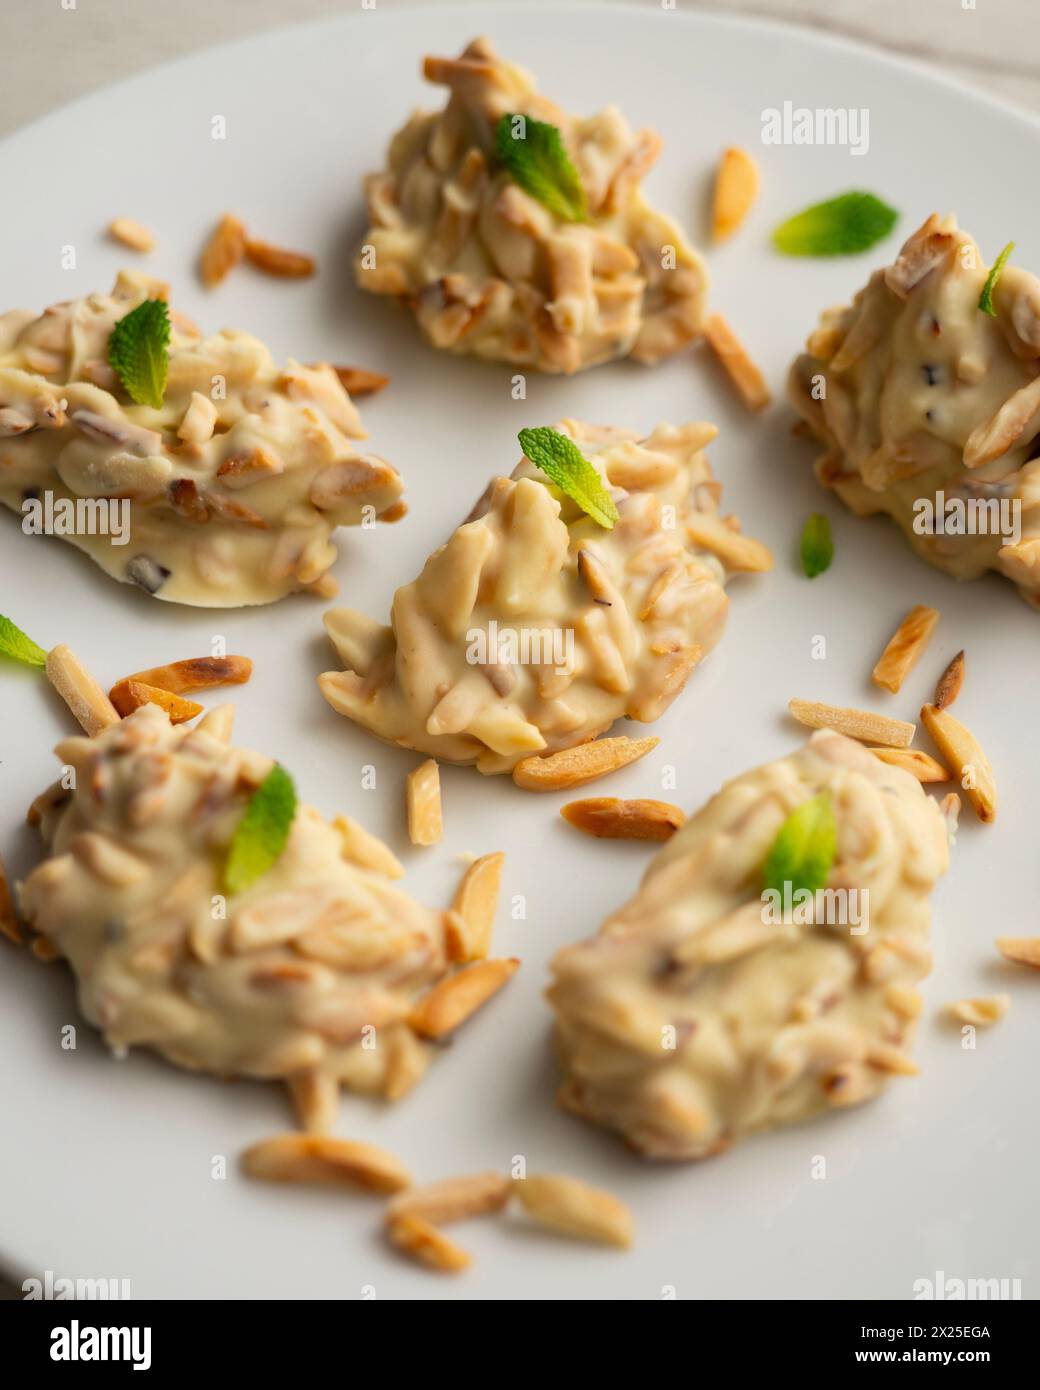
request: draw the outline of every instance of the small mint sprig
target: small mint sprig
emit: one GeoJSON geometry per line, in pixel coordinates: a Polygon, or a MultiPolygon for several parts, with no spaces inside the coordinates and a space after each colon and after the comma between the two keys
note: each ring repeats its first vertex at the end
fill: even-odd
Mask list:
{"type": "Polygon", "coordinates": [[[495,149],[498,159],[515,182],[550,211],[565,221],[580,222],[587,220],[587,208],[584,190],[578,173],[566,150],[560,132],[556,126],[514,113],[505,113],[495,126],[495,149]]]}
{"type": "Polygon", "coordinates": [[[899,214],[871,193],[853,191],[811,206],[778,226],[773,233],[773,245],[782,253],[793,256],[820,257],[855,254],[865,251],[886,237],[894,227],[899,214]]]}
{"type": "Polygon", "coordinates": [[[230,847],[225,872],[225,887],[229,896],[242,892],[271,868],[285,848],[296,812],[297,800],[294,784],[289,774],[279,764],[275,764],[251,797],[244,814],[235,831],[230,847]]]}
{"type": "Polygon", "coordinates": [[[779,831],[764,865],[764,890],[784,894],[785,884],[790,884],[792,894],[803,891],[814,894],[825,886],[836,856],[837,830],[834,808],[829,792],[824,791],[802,803],[787,817],[779,831]]]}
{"type": "Polygon", "coordinates": [[[605,529],[612,529],[618,518],[617,508],[594,466],[584,457],[573,440],[550,427],[522,428],[518,437],[525,456],[548,476],[557,488],[577,504],[584,512],[605,529]]]}
{"type": "Polygon", "coordinates": [[[47,653],[7,617],[0,615],[0,654],[30,666],[40,669],[46,669],[47,653]]]}
{"type": "Polygon", "coordinates": [[[834,552],[834,547],[829,519],[824,514],[814,513],[808,518],[803,529],[800,545],[800,556],[805,575],[811,579],[826,571],[832,563],[834,552]]]}
{"type": "Polygon", "coordinates": [[[1002,250],[991,268],[979,297],[978,310],[992,317],[997,317],[996,309],[993,302],[993,295],[998,281],[1009,258],[1015,248],[1015,241],[1010,241],[1002,250]]]}
{"type": "Polygon", "coordinates": [[[117,374],[124,388],[135,403],[159,409],[162,405],[168,377],[169,359],[168,352],[171,330],[168,308],[164,300],[153,299],[144,301],[115,324],[108,342],[108,362],[117,374]]]}

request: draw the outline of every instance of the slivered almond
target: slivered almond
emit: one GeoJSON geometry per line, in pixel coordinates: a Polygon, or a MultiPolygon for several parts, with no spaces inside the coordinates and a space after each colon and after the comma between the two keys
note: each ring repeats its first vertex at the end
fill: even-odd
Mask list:
{"type": "Polygon", "coordinates": [[[359,367],[334,365],[333,369],[342,385],[351,396],[366,396],[380,392],[390,383],[390,376],[359,367]]]}
{"type": "Polygon", "coordinates": [[[247,239],[244,248],[246,258],[256,267],[266,273],[281,278],[305,278],[314,274],[316,269],[316,261],[307,254],[279,247],[270,243],[254,239],[247,239]]]}
{"type": "Polygon", "coordinates": [[[718,242],[728,238],[742,223],[757,197],[759,186],[759,173],[757,165],[749,153],[740,147],[730,147],[724,150],[716,172],[713,197],[712,220],[713,239],[718,242]]]}
{"type": "Polygon", "coordinates": [[[260,1141],[246,1150],[242,1157],[243,1167],[250,1176],[274,1182],[309,1183],[362,1188],[373,1192],[394,1193],[410,1186],[409,1174],[399,1160],[389,1152],[364,1142],[345,1140],[317,1134],[287,1133],[260,1141]]]}
{"type": "Polygon", "coordinates": [[[870,749],[880,760],[890,765],[902,768],[912,774],[920,783],[941,783],[951,781],[952,774],[947,768],[922,750],[911,748],[888,748],[878,746],[870,749]]]}
{"type": "Polygon", "coordinates": [[[340,837],[343,857],[355,864],[381,874],[393,881],[404,876],[404,868],[388,846],[347,815],[337,815],[332,822],[340,837]]]}
{"type": "MultiPolygon", "coordinates": [[[[202,712],[203,706],[166,690],[137,681],[129,679],[118,687],[120,708],[124,716],[146,703],[156,704],[167,713],[172,724],[179,724],[192,719],[202,712]]],[[[113,695],[117,688],[113,687],[113,695]]]]}
{"type": "Polygon", "coordinates": [[[544,757],[530,756],[520,760],[513,768],[513,780],[518,786],[535,791],[549,791],[564,790],[586,784],[630,764],[649,753],[661,741],[656,736],[633,740],[624,735],[587,742],[544,757]]]}
{"type": "Polygon", "coordinates": [[[561,815],[572,825],[586,833],[600,838],[663,841],[669,839],[685,822],[685,813],[675,805],[655,800],[626,800],[605,797],[584,799],[568,803],[561,810],[561,815]]]}
{"type": "Polygon", "coordinates": [[[915,735],[915,725],[871,712],[848,707],[837,707],[818,702],[793,699],[789,703],[790,712],[797,721],[810,728],[829,728],[853,738],[890,747],[907,748],[915,735]]]}
{"type": "Polygon", "coordinates": [[[916,1076],[920,1074],[920,1068],[907,1054],[897,1047],[883,1042],[874,1042],[867,1048],[866,1061],[872,1068],[896,1075],[916,1076]]]}
{"type": "Polygon", "coordinates": [[[502,870],[505,856],[503,852],[495,852],[479,858],[468,866],[453,898],[452,909],[461,924],[461,955],[453,955],[453,959],[467,961],[485,958],[489,951],[499,896],[502,870]]]}
{"type": "Polygon", "coordinates": [[[408,834],[413,845],[427,846],[440,842],[443,834],[443,825],[439,767],[434,759],[429,759],[408,774],[406,782],[406,799],[408,834]]]}
{"type": "Polygon", "coordinates": [[[718,313],[709,317],[705,325],[705,335],[709,345],[747,406],[754,411],[759,411],[770,405],[772,398],[760,369],[754,363],[726,320],[718,313]]]}
{"type": "Polygon", "coordinates": [[[1040,969],[1040,936],[1022,938],[1000,937],[996,939],[996,945],[1001,954],[1010,962],[1040,969]]]}
{"type": "Polygon", "coordinates": [[[200,276],[206,287],[213,287],[220,283],[243,258],[246,244],[246,232],[244,224],[234,215],[228,213],[223,216],[203,249],[200,261],[200,276]]]}
{"type": "Polygon", "coordinates": [[[142,253],[150,252],[155,247],[155,236],[149,228],[135,219],[121,217],[115,219],[109,224],[108,231],[113,238],[129,248],[142,253]]]}
{"type": "Polygon", "coordinates": [[[450,1178],[404,1191],[388,1203],[386,1220],[390,1223],[406,1216],[416,1216],[435,1225],[448,1224],[478,1215],[502,1210],[508,1202],[511,1190],[510,1180],[493,1170],[467,1176],[450,1178]]]}
{"type": "Polygon", "coordinates": [[[180,694],[224,685],[246,683],[250,678],[254,663],[248,658],[237,655],[219,658],[211,657],[188,659],[134,673],[120,681],[110,690],[110,697],[116,709],[121,713],[129,713],[132,706],[124,710],[123,705],[127,703],[129,682],[136,682],[176,694],[180,694]]]}
{"type": "Polygon", "coordinates": [[[393,1028],[384,1044],[388,1050],[388,1057],[383,1084],[383,1095],[391,1102],[401,1099],[412,1090],[425,1073],[431,1059],[433,1048],[417,1037],[407,1026],[393,1028]]]}
{"type": "Polygon", "coordinates": [[[485,1004],[512,976],[521,964],[516,957],[480,961],[439,982],[417,1002],[409,1017],[409,1024],[416,1033],[428,1038],[440,1038],[453,1031],[485,1004]]]}
{"type": "Polygon", "coordinates": [[[926,703],[921,710],[921,719],[944,759],[954,772],[979,819],[987,823],[992,822],[996,815],[997,793],[994,775],[990,764],[974,735],[948,711],[926,703]]]}
{"type": "Polygon", "coordinates": [[[405,1215],[387,1223],[387,1229],[390,1240],[397,1247],[431,1269],[448,1273],[460,1272],[472,1264],[472,1256],[448,1238],[431,1223],[416,1215],[405,1215]]]}
{"type": "Polygon", "coordinates": [[[687,534],[697,545],[717,556],[727,568],[735,572],[757,573],[771,570],[774,562],[771,551],[761,542],[727,526],[722,520],[707,513],[695,513],[687,519],[686,526],[687,534]]]}
{"type": "Polygon", "coordinates": [[[630,1247],[633,1237],[633,1222],[629,1209],[609,1192],[565,1176],[542,1174],[517,1180],[515,1184],[517,1195],[527,1214],[540,1224],[576,1237],[622,1247],[630,1247]]]}
{"type": "Polygon", "coordinates": [[[88,736],[94,737],[105,728],[119,722],[120,715],[98,684],[88,673],[68,646],[62,644],[52,649],[47,655],[46,672],[49,681],[61,697],[88,736]]]}
{"type": "Polygon", "coordinates": [[[229,743],[233,729],[235,714],[235,707],[231,702],[214,707],[205,714],[196,727],[197,731],[206,733],[223,743],[229,743]]]}
{"type": "Polygon", "coordinates": [[[917,605],[904,618],[887,644],[872,673],[874,683],[894,693],[899,691],[907,675],[927,646],[940,615],[934,608],[917,605]]]}
{"type": "Polygon", "coordinates": [[[337,1080],[327,1073],[316,1070],[309,1070],[288,1078],[287,1084],[291,1099],[303,1129],[310,1133],[327,1133],[334,1125],[338,1111],[339,1087],[337,1080]]]}
{"type": "Polygon", "coordinates": [[[21,945],[24,941],[24,937],[17,919],[5,864],[0,855],[0,933],[16,944],[21,945]]]}
{"type": "Polygon", "coordinates": [[[976,1026],[989,1026],[1005,1017],[1012,1005],[1008,994],[999,994],[990,996],[961,999],[947,1004],[946,1011],[951,1018],[961,1023],[976,1026]]]}
{"type": "Polygon", "coordinates": [[[963,685],[965,670],[965,653],[962,649],[953,658],[939,679],[933,700],[935,707],[940,710],[947,709],[955,702],[963,685]]]}

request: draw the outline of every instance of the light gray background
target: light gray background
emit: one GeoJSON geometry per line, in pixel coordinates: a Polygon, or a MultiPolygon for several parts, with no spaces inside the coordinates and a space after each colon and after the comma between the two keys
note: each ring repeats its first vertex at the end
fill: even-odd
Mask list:
{"type": "MultiPolygon", "coordinates": [[[[360,9],[362,0],[167,0],[63,0],[29,0],[0,0],[0,135],[84,93],[145,68],[206,46],[286,24],[360,9]]],[[[1040,5],[1037,0],[710,0],[675,0],[675,8],[691,11],[701,9],[788,19],[906,54],[1033,109],[1040,110],[1040,5]]],[[[406,8],[398,0],[374,0],[378,10],[406,8]]],[[[405,0],[413,6],[429,5],[437,0],[405,0]]],[[[636,0],[654,8],[661,0],[636,0]]],[[[483,0],[471,0],[476,12],[483,0]]]]}

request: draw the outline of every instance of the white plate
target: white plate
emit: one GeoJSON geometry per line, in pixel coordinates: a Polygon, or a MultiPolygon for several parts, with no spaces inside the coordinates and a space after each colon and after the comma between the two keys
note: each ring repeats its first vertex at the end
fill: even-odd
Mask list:
{"type": "MultiPolygon", "coordinates": [[[[1034,930],[1037,875],[1035,789],[1038,620],[1002,581],[960,587],[916,560],[890,525],[853,520],[812,482],[809,446],[791,439],[785,407],[752,420],[702,351],[651,370],[620,364],[567,380],[530,376],[527,402],[512,401],[508,368],[437,355],[405,314],[354,289],[349,260],[363,222],[358,183],[412,107],[442,100],[418,76],[423,53],[453,54],[478,30],[536,74],[544,91],[579,112],[614,101],[666,139],[648,193],[703,240],[704,188],[721,147],[738,142],[759,153],[764,194],[740,236],[711,258],[713,305],[728,314],[780,393],[786,367],[823,306],[846,299],[932,209],[955,209],[989,256],[1013,236],[1020,264],[1040,268],[1040,236],[1022,177],[1040,158],[1039,127],[1019,114],[906,65],[798,29],[642,8],[570,9],[523,4],[358,14],[213,50],[91,96],[0,144],[0,304],[37,306],[108,286],[121,262],[140,263],[173,282],[175,304],[211,330],[231,323],[258,332],[279,354],[357,362],[392,372],[392,387],[362,410],[373,444],[405,474],[412,511],[401,526],[341,534],[343,596],[383,621],[393,592],[462,518],[490,474],[513,468],[518,428],[567,415],[649,429],[659,420],[716,419],[723,433],[710,452],[730,506],[778,555],[771,577],[737,583],[726,639],[658,727],[660,749],[611,783],[611,793],[659,796],[661,769],[676,766],[679,802],[695,808],[725,779],[798,743],[784,710],[791,695],[873,705],[911,718],[949,656],[966,647],[969,676],[958,712],[983,738],[1001,786],[997,827],[966,825],[935,903],[936,966],[917,1052],[924,1073],[865,1109],[758,1138],[703,1166],[651,1166],[555,1108],[544,967],[557,946],[588,934],[633,890],[650,851],[586,840],[559,821],[560,797],[523,795],[509,781],[446,769],[444,846],[415,852],[403,840],[402,783],[415,757],[380,746],[328,709],[313,681],[330,663],[317,601],[297,597],[272,608],[215,614],[157,603],[112,581],[61,542],[23,537],[13,516],[0,516],[0,606],[46,645],[68,640],[102,679],[207,649],[215,631],[256,660],[255,679],[240,692],[238,740],[278,755],[322,812],[348,811],[388,838],[408,863],[407,887],[430,902],[448,901],[463,852],[507,848],[506,898],[525,896],[526,921],[500,914],[497,945],[525,962],[510,988],[468,1026],[413,1096],[393,1110],[345,1098],[339,1130],[397,1150],[423,1180],[512,1162],[577,1174],[616,1190],[635,1210],[639,1240],[628,1255],[578,1246],[485,1220],[459,1233],[477,1262],[455,1282],[424,1274],[383,1249],[376,1201],[251,1185],[235,1175],[235,1155],[288,1120],[279,1088],[197,1079],[145,1055],[114,1062],[83,1024],[77,1051],[62,1051],[58,1030],[78,1018],[67,976],[4,947],[0,992],[6,1055],[0,1071],[0,1250],[13,1274],[129,1278],[134,1296],[416,1297],[637,1298],[911,1296],[917,1278],[1018,1277],[1035,1294],[1039,1254],[1023,1219],[1033,1208],[1040,1119],[1030,1083],[1040,1036],[1034,981],[999,965],[991,938],[1034,930]],[[853,186],[875,190],[903,212],[897,234],[865,257],[825,262],[783,260],[768,249],[770,227],[807,203],[853,186]],[[321,271],[313,282],[278,284],[244,269],[208,295],[192,273],[199,246],[223,209],[234,208],[265,238],[316,253],[321,271]],[[858,158],[833,147],[760,148],[761,111],[788,100],[807,107],[869,107],[870,153],[858,158]],[[944,615],[932,648],[897,700],[873,692],[867,672],[895,623],[913,602],[934,603],[944,615]],[[997,988],[1011,990],[1012,1015],[968,1052],[936,1015],[945,1000],[997,988]],[[833,517],[834,569],[810,585],[793,556],[803,518],[818,507],[833,517]],[[155,227],[160,248],[143,262],[107,243],[102,229],[118,213],[155,227]],[[211,116],[227,116],[227,142],[210,139],[211,116]],[[378,792],[361,791],[360,769],[378,768],[378,792]],[[814,633],[828,637],[827,661],[810,659],[814,633]],[[230,1159],[226,1181],[210,1176],[214,1155],[230,1159]],[[66,245],[77,250],[75,271],[60,268],[66,245]]],[[[22,810],[54,775],[50,746],[70,730],[68,715],[35,676],[6,666],[0,676],[4,851],[23,874],[39,852],[22,810]]]]}

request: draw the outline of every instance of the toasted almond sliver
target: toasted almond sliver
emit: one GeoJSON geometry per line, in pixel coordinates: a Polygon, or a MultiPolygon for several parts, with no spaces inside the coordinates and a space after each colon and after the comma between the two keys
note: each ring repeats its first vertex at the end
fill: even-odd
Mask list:
{"type": "Polygon", "coordinates": [[[406,800],[408,833],[412,844],[419,846],[429,846],[441,841],[443,833],[443,823],[439,768],[434,759],[429,759],[408,774],[406,782],[406,800]]]}
{"type": "Polygon", "coordinates": [[[229,743],[233,730],[235,714],[235,706],[229,702],[210,709],[199,721],[196,727],[197,731],[204,732],[223,743],[229,743]]]}
{"type": "Polygon", "coordinates": [[[203,283],[210,288],[220,283],[243,258],[246,244],[246,233],[244,224],[234,215],[227,213],[221,219],[204,248],[200,261],[200,273],[203,283]]]}
{"type": "Polygon", "coordinates": [[[113,238],[131,249],[144,253],[150,252],[155,247],[155,236],[149,228],[134,218],[115,218],[109,225],[108,232],[113,238]]]}
{"type": "Polygon", "coordinates": [[[661,741],[656,736],[633,740],[624,735],[587,742],[545,757],[534,755],[520,760],[513,768],[513,780],[518,786],[535,791],[565,790],[588,783],[628,765],[649,753],[661,741]]]}
{"type": "Polygon", "coordinates": [[[1011,1006],[1011,999],[1006,993],[988,996],[962,999],[949,1003],[946,1007],[947,1014],[958,1022],[975,1026],[989,1026],[1005,1017],[1011,1006]]]}
{"type": "Polygon", "coordinates": [[[16,944],[21,945],[24,941],[24,937],[20,927],[14,905],[5,864],[0,855],[0,933],[16,944]]]}
{"type": "Polygon", "coordinates": [[[954,703],[963,685],[965,670],[965,652],[962,650],[954,656],[937,683],[933,703],[939,710],[948,709],[954,703]]]}
{"type": "Polygon", "coordinates": [[[260,240],[247,239],[244,248],[247,259],[259,269],[269,274],[282,278],[305,278],[314,274],[316,269],[316,261],[309,255],[280,247],[260,240]]]}
{"type": "Polygon", "coordinates": [[[568,803],[561,810],[561,815],[572,825],[586,833],[599,838],[663,841],[669,839],[685,822],[686,816],[679,807],[662,801],[637,799],[631,800],[605,797],[583,799],[568,803]]]}
{"type": "Polygon", "coordinates": [[[416,1216],[435,1225],[441,1225],[500,1210],[506,1206],[511,1192],[511,1181],[497,1172],[488,1171],[476,1174],[451,1178],[407,1190],[392,1199],[387,1206],[387,1221],[392,1222],[406,1216],[416,1216]]]}
{"type": "Polygon", "coordinates": [[[46,663],[47,677],[88,736],[93,737],[105,728],[119,722],[120,714],[94,679],[90,676],[67,645],[59,645],[48,653],[46,663]]]}
{"type": "Polygon", "coordinates": [[[774,561],[771,551],[760,541],[731,529],[720,519],[707,513],[694,513],[686,522],[687,534],[696,544],[716,555],[727,568],[735,572],[756,573],[771,571],[774,561]]]}
{"type": "Polygon", "coordinates": [[[927,703],[921,710],[921,719],[944,759],[954,772],[979,819],[991,823],[996,817],[997,793],[994,775],[989,761],[975,738],[965,726],[947,711],[927,703]]]}
{"type": "Polygon", "coordinates": [[[905,617],[887,644],[872,673],[872,678],[875,683],[893,693],[899,691],[907,675],[927,646],[940,615],[934,608],[917,605],[905,617]]]}
{"type": "Polygon", "coordinates": [[[406,1215],[387,1223],[387,1229],[390,1240],[394,1245],[431,1269],[448,1273],[461,1272],[472,1263],[472,1256],[448,1238],[431,1223],[416,1215],[406,1215]]]}
{"type": "Polygon", "coordinates": [[[356,1187],[380,1193],[395,1193],[410,1186],[410,1178],[406,1169],[394,1155],[373,1145],[316,1134],[288,1133],[260,1141],[246,1150],[242,1157],[244,1169],[251,1176],[270,1181],[356,1187]]]}
{"type": "Polygon", "coordinates": [[[751,155],[741,147],[730,147],[724,150],[716,172],[713,197],[712,222],[713,239],[718,242],[728,238],[742,223],[757,197],[759,186],[759,173],[757,165],[751,155]]]}
{"type": "Polygon", "coordinates": [[[631,1246],[633,1236],[633,1222],[629,1209],[610,1193],[575,1179],[559,1175],[541,1174],[517,1180],[515,1184],[518,1197],[528,1215],[540,1224],[576,1237],[623,1247],[631,1246]]]}
{"type": "Polygon", "coordinates": [[[390,1038],[385,1044],[389,1051],[383,1085],[383,1095],[389,1101],[393,1102],[401,1099],[410,1092],[424,1075],[432,1056],[433,1048],[419,1038],[408,1028],[403,1026],[392,1029],[390,1038]]]}
{"type": "Polygon", "coordinates": [[[869,750],[882,761],[890,765],[902,768],[912,774],[920,783],[941,783],[951,781],[952,774],[947,768],[922,750],[911,748],[897,748],[873,747],[869,750]]]}
{"type": "Polygon", "coordinates": [[[341,839],[343,857],[352,863],[371,870],[393,880],[404,877],[404,868],[388,846],[347,815],[337,815],[332,822],[341,839]]]}
{"type": "Polygon", "coordinates": [[[915,725],[870,712],[848,707],[840,707],[793,698],[789,703],[789,709],[794,718],[804,725],[814,729],[829,728],[853,738],[890,747],[907,748],[915,735],[915,725]]]}
{"type": "Polygon", "coordinates": [[[759,411],[770,405],[772,398],[761,371],[749,356],[725,319],[721,315],[715,314],[709,317],[705,325],[705,334],[709,345],[740,394],[744,402],[751,410],[759,411]]]}
{"type": "Polygon", "coordinates": [[[125,715],[147,703],[155,704],[166,711],[172,724],[179,724],[194,718],[203,711],[203,706],[173,693],[129,678],[118,687],[120,706],[125,715]]]}
{"type": "Polygon", "coordinates": [[[502,958],[479,961],[440,981],[417,1002],[409,1017],[409,1024],[415,1032],[427,1038],[439,1038],[451,1032],[483,1006],[512,976],[521,964],[517,958],[502,958]]]}
{"type": "Polygon", "coordinates": [[[326,1072],[311,1070],[289,1077],[287,1084],[291,1099],[302,1128],[309,1133],[326,1134],[333,1126],[337,1117],[339,1097],[339,1086],[337,1080],[326,1072]]]}
{"type": "Polygon", "coordinates": [[[468,866],[454,896],[452,907],[462,926],[462,954],[452,958],[465,961],[486,958],[489,952],[499,896],[504,853],[496,852],[481,857],[468,866]]]}
{"type": "Polygon", "coordinates": [[[342,385],[351,396],[366,396],[380,392],[390,383],[390,376],[359,367],[334,365],[333,369],[342,385]]]}
{"type": "Polygon", "coordinates": [[[1000,937],[996,939],[996,945],[1001,954],[1010,962],[1040,969],[1040,936],[1022,938],[1000,937]]]}
{"type": "Polygon", "coordinates": [[[253,666],[251,659],[240,656],[228,656],[187,659],[135,673],[116,683],[109,696],[119,713],[129,713],[130,709],[123,710],[122,705],[127,699],[129,682],[136,682],[176,694],[181,694],[223,685],[246,683],[250,678],[253,666]]]}
{"type": "Polygon", "coordinates": [[[920,1068],[908,1055],[899,1048],[883,1042],[875,1042],[868,1047],[866,1058],[867,1064],[875,1069],[895,1075],[915,1076],[920,1074],[920,1068]]]}

